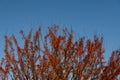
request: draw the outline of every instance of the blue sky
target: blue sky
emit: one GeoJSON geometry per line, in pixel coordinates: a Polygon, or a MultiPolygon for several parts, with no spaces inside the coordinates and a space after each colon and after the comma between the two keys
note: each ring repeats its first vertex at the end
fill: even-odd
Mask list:
{"type": "Polygon", "coordinates": [[[99,36],[103,36],[104,38],[104,47],[106,51],[105,54],[106,61],[112,52],[110,51],[120,48],[120,36],[119,38],[120,32],[119,33],[120,27],[120,1],[118,0],[73,0],[28,0],[0,0],[0,48],[1,46],[0,51],[1,51],[0,55],[2,56],[4,47],[4,35],[6,34],[10,36],[13,32],[17,37],[19,40],[21,37],[19,34],[19,32],[22,28],[27,34],[28,32],[32,27],[35,31],[38,27],[39,26],[43,26],[42,28],[43,32],[46,32],[46,28],[51,25],[53,24],[57,24],[61,26],[61,27],[65,27],[69,28],[72,26],[73,29],[76,36],[77,37],[79,33],[79,36],[84,36],[87,38],[93,38],[94,34],[96,34],[99,36]]]}

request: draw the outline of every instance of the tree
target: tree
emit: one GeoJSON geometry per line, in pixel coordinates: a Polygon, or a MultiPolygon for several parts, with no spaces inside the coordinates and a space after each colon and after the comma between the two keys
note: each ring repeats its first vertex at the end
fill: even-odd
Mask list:
{"type": "Polygon", "coordinates": [[[15,36],[13,34],[10,38],[7,36],[5,36],[5,44],[4,55],[5,55],[2,59],[0,63],[0,79],[3,80],[53,80],[118,80],[118,79],[120,75],[120,51],[119,49],[112,52],[112,54],[107,64],[104,60],[104,56],[103,55],[105,52],[102,46],[103,44],[103,37],[99,38],[96,36],[94,36],[94,40],[90,40],[90,39],[87,40],[83,37],[78,40],[74,40],[73,32],[66,29],[62,29],[62,34],[58,34],[59,27],[55,24],[54,27],[49,27],[48,29],[48,33],[44,36],[43,43],[40,39],[42,38],[41,29],[40,27],[33,36],[32,31],[32,29],[29,33],[28,36],[25,36],[24,32],[20,31],[22,38],[24,42],[24,46],[22,47],[19,45],[17,40],[15,36]]]}

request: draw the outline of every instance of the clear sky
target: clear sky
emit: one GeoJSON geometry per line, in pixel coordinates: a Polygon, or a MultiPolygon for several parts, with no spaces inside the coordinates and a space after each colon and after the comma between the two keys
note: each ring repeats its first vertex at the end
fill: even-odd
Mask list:
{"type": "Polygon", "coordinates": [[[4,36],[5,34],[9,35],[13,33],[17,36],[18,40],[21,36],[20,37],[19,32],[22,28],[25,32],[29,33],[28,32],[32,27],[35,31],[37,29],[39,25],[43,26],[43,33],[45,29],[46,28],[52,24],[57,24],[61,26],[62,27],[66,27],[70,28],[72,26],[73,29],[76,35],[83,36],[88,37],[86,38],[91,38],[96,34],[104,37],[104,47],[106,51],[105,57],[106,59],[107,60],[111,53],[111,51],[116,49],[120,48],[120,0],[0,0],[0,49],[1,53],[0,54],[2,57],[4,45],[4,36]]]}

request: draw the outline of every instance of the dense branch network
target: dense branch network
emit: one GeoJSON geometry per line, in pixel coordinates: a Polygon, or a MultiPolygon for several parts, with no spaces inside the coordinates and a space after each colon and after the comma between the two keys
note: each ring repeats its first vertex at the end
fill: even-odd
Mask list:
{"type": "Polygon", "coordinates": [[[32,29],[30,32],[26,37],[24,33],[25,32],[21,31],[20,31],[22,38],[24,42],[23,45],[25,46],[21,47],[18,43],[18,41],[14,35],[12,35],[12,37],[5,36],[5,42],[4,55],[5,55],[2,59],[0,63],[0,79],[3,80],[53,80],[117,80],[120,76],[120,50],[113,51],[108,63],[105,63],[103,53],[104,55],[104,50],[102,46],[103,44],[103,38],[99,38],[96,36],[94,36],[94,40],[90,40],[90,39],[87,40],[83,37],[78,40],[74,40],[74,37],[72,31],[68,31],[67,29],[62,29],[62,34],[58,35],[59,26],[55,25],[53,26],[55,27],[50,27],[48,28],[48,32],[44,37],[43,42],[40,40],[42,39],[41,28],[38,29],[35,33],[36,34],[32,34],[32,29]]]}

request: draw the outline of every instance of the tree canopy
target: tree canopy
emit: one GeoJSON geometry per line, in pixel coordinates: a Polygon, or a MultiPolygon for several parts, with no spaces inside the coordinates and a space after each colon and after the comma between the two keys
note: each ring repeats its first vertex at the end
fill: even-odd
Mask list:
{"type": "Polygon", "coordinates": [[[3,80],[118,80],[120,77],[120,49],[113,51],[110,58],[108,62],[105,62],[104,57],[105,50],[103,47],[103,40],[102,36],[101,38],[94,36],[94,40],[88,39],[86,41],[85,37],[82,37],[77,40],[75,40],[72,32],[67,29],[62,29],[62,34],[58,34],[60,28],[56,25],[53,26],[55,27],[49,27],[48,29],[48,33],[47,33],[43,36],[40,28],[33,34],[32,29],[27,36],[23,33],[25,32],[21,30],[20,33],[22,35],[23,45],[25,46],[21,47],[18,43],[19,40],[13,35],[10,37],[6,36],[4,37],[5,41],[4,55],[5,55],[0,62],[0,79],[3,80]]]}

